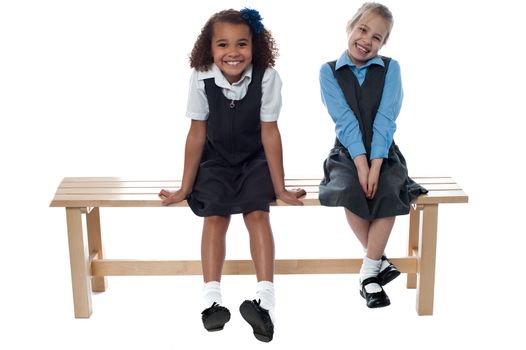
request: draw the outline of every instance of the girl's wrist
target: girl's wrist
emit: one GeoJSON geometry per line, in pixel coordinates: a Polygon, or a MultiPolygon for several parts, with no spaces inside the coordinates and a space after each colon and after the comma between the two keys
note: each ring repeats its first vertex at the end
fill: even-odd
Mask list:
{"type": "Polygon", "coordinates": [[[183,194],[185,198],[186,197],[192,192],[192,189],[191,188],[181,187],[179,190],[179,192],[183,194]]]}
{"type": "Polygon", "coordinates": [[[281,197],[286,191],[285,187],[283,187],[277,190],[275,190],[275,193],[276,197],[281,197]]]}
{"type": "Polygon", "coordinates": [[[383,162],[383,158],[376,158],[371,161],[371,168],[376,167],[380,168],[383,162]]]}
{"type": "Polygon", "coordinates": [[[353,160],[355,165],[358,170],[367,169],[368,169],[368,164],[366,156],[364,154],[356,156],[353,160]]]}

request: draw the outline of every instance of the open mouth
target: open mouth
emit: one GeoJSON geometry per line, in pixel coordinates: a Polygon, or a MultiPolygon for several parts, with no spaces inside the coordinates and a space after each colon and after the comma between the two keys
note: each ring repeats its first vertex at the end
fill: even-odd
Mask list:
{"type": "Polygon", "coordinates": [[[234,67],[242,63],[241,61],[224,61],[225,64],[230,66],[234,67]]]}
{"type": "Polygon", "coordinates": [[[365,55],[369,53],[370,51],[369,49],[364,46],[361,45],[357,43],[356,42],[355,46],[359,52],[365,55]]]}

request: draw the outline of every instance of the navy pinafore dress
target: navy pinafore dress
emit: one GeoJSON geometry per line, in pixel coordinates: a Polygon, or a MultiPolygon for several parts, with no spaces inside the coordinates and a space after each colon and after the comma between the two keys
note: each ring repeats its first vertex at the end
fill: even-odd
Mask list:
{"type": "MultiPolygon", "coordinates": [[[[427,192],[427,190],[409,178],[405,159],[394,141],[389,149],[388,158],[383,161],[380,172],[377,191],[373,199],[367,199],[361,187],[353,160],[348,151],[336,138],[335,144],[324,163],[324,177],[319,187],[319,195],[320,203],[325,206],[342,206],[364,219],[369,220],[386,217],[409,214],[410,202],[419,195],[427,192]]],[[[349,106],[357,117],[368,159],[370,155],[374,121],[382,96],[386,73],[390,62],[390,58],[382,57],[385,67],[378,65],[371,65],[368,69],[364,82],[361,86],[352,71],[346,66],[336,70],[335,65],[336,61],[328,62],[349,106]]]]}
{"type": "Polygon", "coordinates": [[[247,213],[257,210],[269,211],[269,204],[275,200],[275,194],[261,140],[260,110],[262,93],[261,84],[264,71],[254,67],[247,93],[243,99],[235,101],[226,98],[219,87],[214,82],[214,78],[204,80],[206,93],[210,111],[208,116],[206,141],[200,164],[192,192],[188,198],[188,204],[195,214],[202,217],[217,215],[224,216],[240,213],[247,213]]]}

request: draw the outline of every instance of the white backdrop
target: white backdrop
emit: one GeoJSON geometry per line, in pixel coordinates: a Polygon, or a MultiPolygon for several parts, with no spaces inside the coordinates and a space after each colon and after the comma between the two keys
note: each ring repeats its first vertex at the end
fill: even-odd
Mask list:
{"type": "MultiPolygon", "coordinates": [[[[510,318],[523,315],[523,234],[521,198],[525,193],[519,169],[524,148],[523,132],[524,30],[520,1],[384,1],[396,17],[391,39],[380,53],[397,58],[402,68],[405,98],[395,138],[407,159],[412,176],[453,175],[470,196],[470,204],[440,207],[435,308],[433,317],[418,317],[414,310],[414,291],[405,291],[403,277],[386,287],[393,305],[381,310],[368,310],[358,293],[358,276],[276,276],[278,307],[275,340],[266,346],[255,340],[236,309],[245,298],[253,298],[255,276],[224,276],[223,296],[234,317],[222,333],[207,334],[202,327],[199,313],[200,277],[144,277],[110,278],[108,292],[93,296],[94,315],[88,320],[74,320],[71,292],[64,211],[47,207],[63,176],[112,176],[181,178],[185,135],[190,122],[184,115],[189,74],[188,55],[202,26],[212,13],[222,9],[249,6],[258,9],[277,40],[281,54],[276,67],[282,78],[284,103],[279,123],[284,143],[285,168],[288,177],[321,176],[321,164],[334,140],[333,126],[318,96],[318,70],[322,63],[337,58],[346,47],[345,24],[362,2],[329,0],[317,2],[198,0],[187,3],[172,1],[0,1],[0,157],[1,166],[0,255],[0,349],[67,347],[74,348],[172,349],[213,345],[224,349],[264,346],[278,349],[294,347],[318,348],[328,344],[335,348],[374,346],[439,349],[445,345],[503,347],[521,343],[519,323],[510,318]]],[[[184,208],[161,210],[110,210],[101,212],[107,257],[134,258],[198,259],[201,221],[184,208]]],[[[324,208],[273,209],[271,215],[279,258],[357,256],[361,252],[340,210],[324,208]]],[[[228,235],[228,258],[249,258],[246,233],[237,217],[228,235]]],[[[388,248],[391,256],[404,255],[407,217],[398,220],[388,248]]]]}

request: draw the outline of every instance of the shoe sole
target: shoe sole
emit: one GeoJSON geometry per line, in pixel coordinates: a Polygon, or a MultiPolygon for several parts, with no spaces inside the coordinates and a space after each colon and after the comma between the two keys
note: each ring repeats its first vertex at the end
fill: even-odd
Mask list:
{"type": "Polygon", "coordinates": [[[267,334],[265,327],[264,322],[260,316],[258,311],[253,303],[249,301],[246,301],[241,304],[240,308],[240,312],[242,316],[248,324],[252,327],[254,336],[260,341],[265,342],[270,342],[274,336],[271,334],[267,334]]]}
{"type": "Polygon", "coordinates": [[[224,326],[230,319],[230,314],[231,313],[226,310],[219,310],[208,316],[208,317],[204,323],[203,324],[206,330],[210,332],[220,331],[223,330],[224,326]]]}

